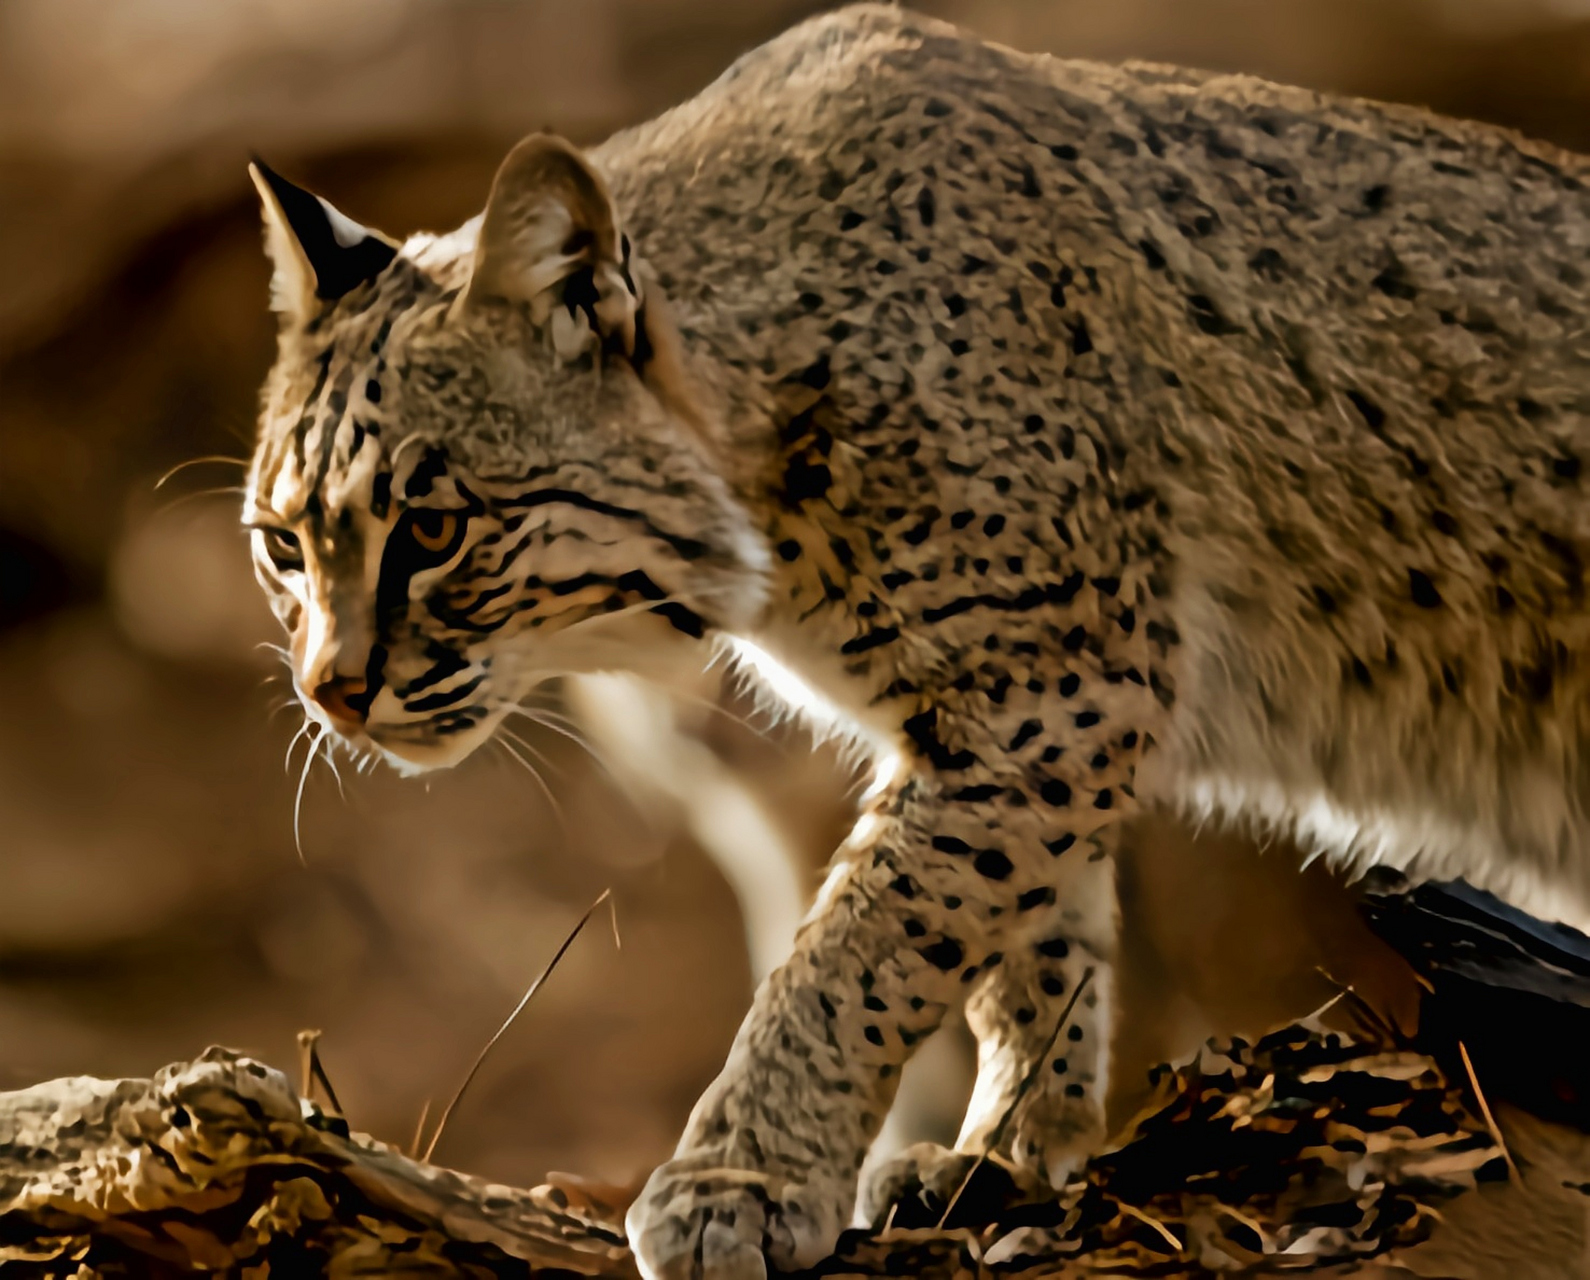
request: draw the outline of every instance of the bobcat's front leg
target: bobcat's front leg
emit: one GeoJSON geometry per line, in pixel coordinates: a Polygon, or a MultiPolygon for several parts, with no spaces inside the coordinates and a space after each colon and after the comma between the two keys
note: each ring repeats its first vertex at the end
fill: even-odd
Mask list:
{"type": "Polygon", "coordinates": [[[896,1203],[914,1196],[941,1212],[977,1162],[986,1156],[1005,1164],[1019,1191],[1030,1194],[1061,1185],[1102,1143],[1117,923],[1113,846],[1118,823],[1096,834],[1076,855],[1057,861],[1054,888],[1029,893],[1008,936],[1004,961],[973,987],[965,1015],[978,1043],[978,1074],[960,1133],[953,1149],[922,1142],[871,1169],[855,1217],[861,1225],[882,1226],[896,1203]]]}
{"type": "Polygon", "coordinates": [[[1080,874],[1067,877],[1068,895],[1037,916],[1003,967],[974,994],[966,1015],[978,1042],[979,1072],[956,1148],[966,1153],[996,1152],[1022,1171],[1058,1190],[1105,1138],[1104,1098],[1107,1081],[1116,925],[1113,860],[1100,848],[1095,861],[1078,860],[1080,874]]]}
{"type": "Polygon", "coordinates": [[[1054,901],[1061,864],[1087,859],[1091,835],[1130,808],[1130,778],[1141,735],[1130,723],[1068,705],[1057,709],[1070,756],[1063,775],[1039,742],[1031,765],[1009,751],[1004,725],[968,724],[937,709],[912,718],[907,729],[929,759],[881,811],[875,836],[836,875],[798,936],[794,956],[760,990],[719,1077],[697,1105],[673,1159],[657,1169],[628,1216],[629,1235],[642,1270],[648,1277],[757,1277],[765,1272],[764,1258],[782,1269],[812,1265],[826,1254],[851,1215],[859,1169],[892,1099],[900,1069],[912,1049],[979,980],[997,970],[1031,910],[1054,901]]]}

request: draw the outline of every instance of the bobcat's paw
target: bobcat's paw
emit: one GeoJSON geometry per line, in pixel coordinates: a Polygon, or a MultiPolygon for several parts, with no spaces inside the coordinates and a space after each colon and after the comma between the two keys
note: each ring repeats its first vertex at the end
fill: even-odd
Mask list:
{"type": "Polygon", "coordinates": [[[912,1145],[877,1166],[860,1190],[855,1218],[857,1225],[878,1231],[887,1224],[906,1229],[933,1227],[944,1221],[947,1226],[980,1224],[992,1219],[1000,1209],[1017,1202],[1042,1196],[1043,1190],[1035,1178],[994,1157],[984,1158],[929,1142],[912,1145]],[[953,1211],[945,1218],[953,1200],[953,1211]]]}
{"type": "Polygon", "coordinates": [[[769,1269],[796,1270],[812,1266],[830,1253],[843,1224],[843,1206],[834,1198],[771,1175],[730,1168],[703,1167],[697,1160],[686,1158],[667,1162],[656,1170],[626,1216],[627,1235],[641,1273],[648,1280],[763,1280],[769,1269]]]}
{"type": "Polygon", "coordinates": [[[1106,1132],[1101,1115],[1094,1106],[1078,1105],[1066,1109],[1058,1115],[1041,1116],[1029,1121],[1018,1120],[1011,1142],[1012,1161],[1058,1192],[1080,1174],[1092,1158],[1105,1148],[1106,1132]]]}

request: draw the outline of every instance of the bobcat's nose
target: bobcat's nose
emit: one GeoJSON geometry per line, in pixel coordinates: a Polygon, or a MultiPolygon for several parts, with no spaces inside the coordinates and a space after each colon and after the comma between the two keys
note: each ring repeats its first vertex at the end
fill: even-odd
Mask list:
{"type": "Polygon", "coordinates": [[[355,676],[334,676],[317,684],[312,691],[312,699],[327,713],[336,728],[356,729],[364,724],[368,713],[368,699],[364,698],[367,688],[365,678],[355,676]]]}

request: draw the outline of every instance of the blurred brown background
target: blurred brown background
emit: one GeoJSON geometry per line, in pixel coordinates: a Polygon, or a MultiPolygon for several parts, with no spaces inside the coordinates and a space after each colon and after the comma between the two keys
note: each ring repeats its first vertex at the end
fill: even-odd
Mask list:
{"type": "MultiPolygon", "coordinates": [[[[611,884],[625,945],[593,927],[483,1071],[439,1155],[444,1161],[517,1183],[555,1167],[620,1178],[660,1158],[728,1043],[752,981],[731,889],[698,842],[700,813],[624,797],[604,771],[552,729],[530,736],[557,805],[507,757],[489,753],[426,785],[380,776],[348,779],[346,801],[324,767],[310,775],[302,804],[303,866],[291,830],[297,771],[282,768],[297,712],[269,713],[288,690],[260,641],[275,638],[234,523],[236,466],[191,467],[157,494],[154,480],[185,458],[247,455],[254,399],[273,341],[254,200],[243,169],[252,148],[356,217],[395,233],[453,225],[477,209],[501,152],[524,131],[548,126],[587,142],[691,94],[740,52],[822,5],[769,0],[0,0],[0,1088],[61,1074],[142,1074],[220,1040],[290,1065],[297,1028],[324,1027],[326,1065],[356,1126],[405,1141],[426,1098],[440,1102],[586,903],[611,884]]],[[[1140,56],[1235,70],[1497,120],[1572,145],[1590,147],[1590,2],[1557,0],[943,0],[921,6],[1016,46],[1101,58],[1140,56]]],[[[847,822],[839,770],[795,733],[759,733],[730,714],[691,713],[700,737],[782,838],[815,868],[847,822]]]]}

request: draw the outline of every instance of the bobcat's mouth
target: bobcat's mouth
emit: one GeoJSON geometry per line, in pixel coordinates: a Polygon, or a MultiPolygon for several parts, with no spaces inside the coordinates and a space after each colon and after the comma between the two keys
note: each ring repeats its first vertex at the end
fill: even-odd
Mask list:
{"type": "MultiPolygon", "coordinates": [[[[491,739],[501,719],[501,715],[483,714],[466,720],[455,715],[426,721],[389,724],[378,722],[366,723],[356,749],[375,752],[398,773],[407,776],[455,767],[491,739]]],[[[347,735],[342,735],[344,741],[355,742],[347,735]]]]}

